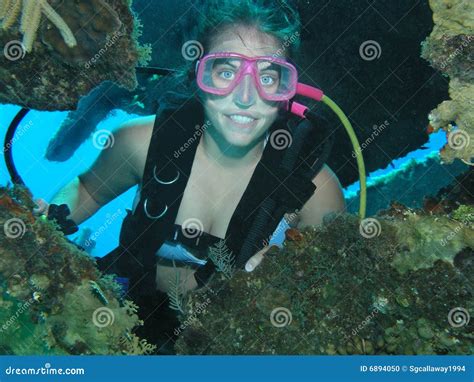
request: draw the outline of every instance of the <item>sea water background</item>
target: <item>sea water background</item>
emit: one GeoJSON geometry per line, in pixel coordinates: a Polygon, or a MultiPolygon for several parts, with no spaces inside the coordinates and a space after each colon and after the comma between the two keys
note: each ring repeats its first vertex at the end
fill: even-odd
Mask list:
{"type": "MultiPolygon", "coordinates": [[[[100,149],[94,146],[92,139],[87,140],[76,152],[72,158],[65,162],[49,162],[43,156],[50,140],[66,117],[67,112],[30,111],[19,125],[14,139],[13,150],[14,161],[18,172],[32,192],[35,198],[41,198],[50,201],[55,194],[72,179],[90,167],[100,153],[100,149]]],[[[121,223],[126,215],[126,208],[131,209],[137,186],[130,189],[103,207],[94,215],[80,225],[81,230],[87,227],[91,230],[91,236],[95,239],[96,245],[90,254],[101,258],[117,246],[121,223]]],[[[429,143],[425,145],[426,149],[419,149],[402,158],[395,160],[386,168],[375,171],[368,176],[368,183],[374,178],[394,171],[410,159],[421,160],[433,151],[439,151],[446,141],[444,132],[440,131],[436,134],[431,134],[429,143]]],[[[7,128],[21,107],[11,105],[0,105],[0,134],[2,147],[7,128]]],[[[103,129],[113,132],[123,123],[138,116],[128,114],[118,109],[112,116],[98,125],[97,130],[103,129]]],[[[10,179],[5,162],[2,148],[2,160],[0,164],[0,185],[6,185],[10,179]]],[[[345,196],[353,195],[359,188],[359,181],[344,189],[345,196]]],[[[78,234],[67,236],[73,241],[78,234]]]]}

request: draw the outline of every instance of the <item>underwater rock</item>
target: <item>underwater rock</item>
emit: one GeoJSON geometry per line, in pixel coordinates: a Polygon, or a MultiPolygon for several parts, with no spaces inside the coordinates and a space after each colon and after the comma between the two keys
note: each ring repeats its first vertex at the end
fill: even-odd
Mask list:
{"type": "Polygon", "coordinates": [[[66,239],[59,230],[55,222],[32,215],[33,202],[27,188],[16,186],[12,188],[0,188],[0,282],[0,354],[35,355],[99,354],[103,355],[138,354],[149,354],[156,348],[131,332],[143,324],[136,313],[138,308],[133,302],[122,298],[120,287],[110,275],[104,276],[99,272],[93,259],[66,239]]]}
{"type": "Polygon", "coordinates": [[[466,261],[460,263],[454,259],[461,252],[471,260],[474,256],[473,206],[461,206],[447,214],[439,215],[421,210],[412,210],[395,203],[390,209],[360,222],[355,215],[341,214],[317,227],[307,227],[301,231],[302,240],[286,242],[280,253],[268,255],[254,272],[237,271],[230,281],[217,273],[210,281],[208,285],[188,294],[181,321],[185,328],[175,345],[178,354],[471,354],[474,349],[474,334],[469,314],[474,308],[474,300],[468,278],[472,268],[466,261]],[[204,305],[205,309],[197,313],[195,308],[204,305]]]}
{"type": "Polygon", "coordinates": [[[5,54],[0,57],[0,80],[2,84],[0,91],[0,103],[10,103],[33,109],[44,110],[74,110],[80,98],[102,82],[107,80],[115,82],[129,90],[133,90],[137,85],[135,69],[139,61],[146,62],[150,48],[146,46],[140,47],[137,42],[140,31],[140,23],[134,17],[130,9],[130,0],[82,0],[71,2],[55,0],[42,0],[42,5],[50,4],[48,14],[55,13],[56,26],[51,25],[51,18],[42,18],[38,25],[38,38],[31,42],[31,49],[18,40],[19,33],[23,33],[23,18],[28,19],[32,12],[23,12],[21,22],[13,18],[5,18],[12,24],[0,31],[0,46],[5,47],[5,54]],[[76,42],[74,45],[65,40],[64,25],[70,30],[76,42]],[[58,23],[64,27],[57,28],[58,23]]]}
{"type": "Polygon", "coordinates": [[[435,25],[432,32],[423,44],[422,57],[429,61],[432,66],[450,78],[449,87],[450,100],[444,101],[434,110],[429,114],[430,127],[428,133],[441,129],[445,130],[448,142],[440,152],[442,159],[447,163],[451,163],[457,158],[468,164],[473,165],[474,149],[472,142],[474,138],[474,64],[473,60],[474,54],[474,2],[467,0],[429,0],[430,6],[433,11],[433,18],[435,25]]]}

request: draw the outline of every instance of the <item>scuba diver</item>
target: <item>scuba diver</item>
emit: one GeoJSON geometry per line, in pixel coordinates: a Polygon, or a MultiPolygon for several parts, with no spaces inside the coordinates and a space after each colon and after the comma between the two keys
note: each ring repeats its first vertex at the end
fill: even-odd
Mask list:
{"type": "MultiPolygon", "coordinates": [[[[162,311],[177,271],[183,292],[204,286],[216,269],[208,257],[208,248],[223,241],[233,255],[235,267],[251,271],[259,264],[272,244],[282,245],[285,229],[321,224],[324,215],[345,211],[346,207],[340,183],[336,175],[325,163],[331,149],[333,133],[322,118],[312,124],[299,113],[290,110],[298,87],[298,73],[293,61],[298,47],[301,25],[298,11],[286,1],[252,0],[204,0],[194,39],[203,49],[197,60],[189,64],[176,89],[186,88],[188,92],[177,96],[177,92],[163,95],[157,115],[133,119],[113,132],[114,145],[102,151],[91,167],[71,181],[52,198],[51,204],[37,198],[36,214],[50,215],[52,206],[68,206],[62,217],[63,224],[79,225],[112,200],[137,184],[137,194],[121,228],[119,246],[106,256],[96,258],[100,271],[117,275],[124,288],[124,292],[141,307],[142,318],[152,331],[165,324],[157,312],[162,311]]],[[[167,338],[172,338],[172,329],[178,325],[174,321],[168,331],[167,338]]]]}

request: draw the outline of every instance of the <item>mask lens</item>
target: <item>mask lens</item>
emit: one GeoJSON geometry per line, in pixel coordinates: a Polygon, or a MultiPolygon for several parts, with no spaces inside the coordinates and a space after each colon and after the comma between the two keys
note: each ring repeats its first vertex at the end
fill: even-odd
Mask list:
{"type": "Polygon", "coordinates": [[[242,60],[237,58],[214,58],[206,60],[204,69],[202,81],[205,86],[217,90],[225,90],[230,88],[234,83],[237,77],[239,69],[242,67],[242,60]]]}
{"type": "Polygon", "coordinates": [[[257,62],[259,86],[266,95],[276,97],[283,97],[293,93],[296,82],[295,74],[290,68],[289,66],[267,60],[259,60],[257,62]]]}
{"type": "MultiPolygon", "coordinates": [[[[271,100],[287,100],[294,96],[297,82],[297,76],[296,71],[291,65],[261,58],[252,63],[254,76],[252,78],[258,88],[262,97],[271,100]]],[[[234,57],[207,57],[201,64],[203,66],[199,72],[201,77],[197,79],[200,87],[204,90],[216,94],[225,95],[234,89],[238,79],[243,80],[249,73],[246,69],[243,78],[241,72],[246,66],[244,58],[234,57]]]]}

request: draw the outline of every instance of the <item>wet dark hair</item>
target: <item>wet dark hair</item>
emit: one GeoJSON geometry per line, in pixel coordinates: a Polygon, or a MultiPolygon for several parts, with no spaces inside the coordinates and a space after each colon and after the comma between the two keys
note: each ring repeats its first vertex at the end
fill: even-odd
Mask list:
{"type": "Polygon", "coordinates": [[[282,46],[274,55],[282,56],[293,61],[300,47],[301,23],[299,13],[290,0],[195,0],[194,5],[199,12],[189,12],[190,17],[183,23],[184,41],[182,52],[184,64],[179,68],[179,74],[173,75],[174,89],[166,93],[160,98],[159,103],[163,106],[179,105],[186,99],[194,97],[198,89],[194,74],[197,59],[208,52],[216,36],[225,30],[237,25],[255,27],[260,31],[271,35],[279,41],[282,46]],[[197,19],[193,17],[199,15],[197,19]]]}

